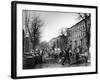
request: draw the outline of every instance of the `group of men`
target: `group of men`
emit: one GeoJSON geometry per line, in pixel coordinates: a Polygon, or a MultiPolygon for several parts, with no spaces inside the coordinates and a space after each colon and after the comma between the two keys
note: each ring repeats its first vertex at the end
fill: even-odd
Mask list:
{"type": "Polygon", "coordinates": [[[73,62],[78,64],[80,59],[80,55],[82,51],[83,50],[79,47],[76,47],[72,52],[71,45],[69,48],[61,50],[58,50],[58,53],[56,50],[50,49],[40,49],[42,50],[36,49],[34,53],[35,53],[35,55],[41,56],[42,60],[42,62],[45,62],[45,60],[47,57],[51,57],[56,59],[60,59],[62,61],[60,61],[62,65],[67,64],[65,63],[69,64],[73,63],[73,62]],[[56,57],[53,57],[54,56],[56,57]]]}
{"type": "Polygon", "coordinates": [[[62,50],[59,56],[60,56],[62,65],[64,65],[66,63],[70,64],[74,63],[78,64],[80,60],[80,54],[82,53],[82,49],[80,47],[76,47],[72,52],[71,45],[69,48],[62,50]]]}

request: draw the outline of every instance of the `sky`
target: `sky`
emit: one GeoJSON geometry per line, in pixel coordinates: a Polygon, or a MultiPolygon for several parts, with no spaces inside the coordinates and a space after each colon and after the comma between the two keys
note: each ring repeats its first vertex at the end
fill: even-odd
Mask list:
{"type": "Polygon", "coordinates": [[[41,28],[41,35],[40,42],[44,41],[48,42],[49,41],[53,38],[59,36],[60,32],[62,28],[67,28],[71,27],[78,22],[78,13],[63,12],[53,12],[39,11],[32,11],[32,13],[34,13],[38,15],[40,15],[40,19],[43,20],[44,24],[41,28]]]}

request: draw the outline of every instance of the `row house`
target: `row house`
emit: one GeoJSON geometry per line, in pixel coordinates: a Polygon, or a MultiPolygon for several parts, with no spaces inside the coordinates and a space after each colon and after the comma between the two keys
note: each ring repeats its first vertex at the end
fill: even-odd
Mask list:
{"type": "Polygon", "coordinates": [[[87,29],[90,29],[91,23],[91,18],[89,15],[87,18],[82,20],[70,28],[67,29],[67,35],[68,33],[67,37],[68,35],[68,41],[69,45],[73,46],[72,47],[72,51],[74,51],[75,48],[80,46],[82,48],[82,52],[85,52],[83,51],[87,50],[87,43],[86,30],[91,31],[87,29]]]}

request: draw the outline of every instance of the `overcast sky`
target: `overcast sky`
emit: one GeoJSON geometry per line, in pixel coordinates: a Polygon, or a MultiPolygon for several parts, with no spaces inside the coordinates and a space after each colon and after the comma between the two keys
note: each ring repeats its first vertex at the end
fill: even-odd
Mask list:
{"type": "Polygon", "coordinates": [[[43,20],[44,24],[42,28],[41,29],[41,37],[40,41],[42,42],[43,41],[48,41],[55,37],[56,37],[60,34],[60,30],[63,28],[68,28],[72,26],[78,22],[78,18],[77,20],[78,14],[76,13],[72,13],[68,12],[64,13],[66,12],[43,12],[37,11],[33,11],[31,12],[39,15],[41,16],[39,17],[43,20]]]}

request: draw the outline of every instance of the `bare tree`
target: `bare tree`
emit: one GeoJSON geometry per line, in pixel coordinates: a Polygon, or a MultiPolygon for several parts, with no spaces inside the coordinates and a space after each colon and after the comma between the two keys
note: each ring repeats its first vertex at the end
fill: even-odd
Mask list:
{"type": "Polygon", "coordinates": [[[79,17],[77,18],[82,19],[86,19],[89,15],[90,17],[90,13],[78,13],[79,17]]]}
{"type": "Polygon", "coordinates": [[[31,28],[32,32],[31,30],[32,38],[33,48],[35,48],[35,47],[39,42],[41,36],[40,35],[41,31],[40,30],[43,25],[43,22],[40,18],[40,16],[35,16],[32,21],[31,28]]]}
{"type": "Polygon", "coordinates": [[[62,36],[64,36],[64,32],[63,29],[61,29],[60,34],[62,36]]]}
{"type": "Polygon", "coordinates": [[[67,28],[63,28],[61,29],[60,30],[60,36],[67,36],[67,28]]]}
{"type": "Polygon", "coordinates": [[[33,50],[39,42],[40,34],[40,29],[43,25],[43,21],[39,18],[41,17],[36,15],[30,14],[30,11],[24,11],[25,13],[25,26],[27,31],[29,35],[30,41],[33,45],[33,50]]]}

